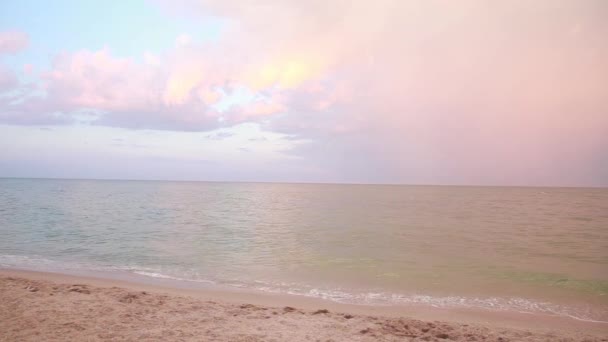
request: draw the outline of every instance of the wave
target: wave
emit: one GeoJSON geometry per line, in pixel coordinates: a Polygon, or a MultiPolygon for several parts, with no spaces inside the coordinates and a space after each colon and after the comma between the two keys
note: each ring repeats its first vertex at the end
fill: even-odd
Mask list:
{"type": "Polygon", "coordinates": [[[608,323],[605,319],[608,315],[608,309],[593,308],[588,306],[574,307],[516,297],[506,298],[498,297],[435,296],[423,294],[403,294],[386,292],[381,290],[375,291],[363,291],[352,289],[322,287],[299,283],[289,282],[271,282],[259,280],[249,281],[230,279],[205,279],[195,272],[187,272],[183,275],[168,274],[162,267],[145,267],[137,265],[100,265],[82,262],[68,262],[47,259],[39,256],[0,255],[0,267],[64,273],[79,273],[83,272],[112,273],[118,272],[147,278],[199,284],[206,284],[259,291],[270,293],[285,294],[323,299],[346,304],[390,306],[401,305],[426,305],[437,308],[465,308],[515,312],[531,314],[543,314],[569,318],[581,321],[597,323],[608,323]]]}
{"type": "Polygon", "coordinates": [[[281,293],[322,299],[347,304],[394,306],[399,305],[426,305],[437,308],[459,308],[482,309],[500,311],[507,311],[530,314],[543,314],[570,318],[581,321],[597,323],[608,323],[605,318],[608,314],[608,310],[585,307],[566,306],[547,302],[541,302],[525,298],[479,297],[451,296],[436,296],[420,294],[400,294],[380,291],[374,292],[361,292],[349,290],[309,287],[300,284],[288,286],[284,284],[278,285],[269,284],[265,286],[253,286],[257,290],[274,293],[281,293]]]}

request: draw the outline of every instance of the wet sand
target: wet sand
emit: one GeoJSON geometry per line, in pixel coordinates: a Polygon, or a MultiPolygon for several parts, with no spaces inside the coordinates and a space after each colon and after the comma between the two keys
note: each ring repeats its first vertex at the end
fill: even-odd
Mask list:
{"type": "Polygon", "coordinates": [[[159,341],[438,341],[608,341],[608,326],[546,316],[484,312],[460,312],[449,310],[407,307],[378,307],[337,304],[325,301],[288,296],[261,295],[249,293],[188,290],[111,280],[37,272],[10,270],[0,270],[0,341],[93,341],[102,340],[125,341],[143,340],[159,341]]]}

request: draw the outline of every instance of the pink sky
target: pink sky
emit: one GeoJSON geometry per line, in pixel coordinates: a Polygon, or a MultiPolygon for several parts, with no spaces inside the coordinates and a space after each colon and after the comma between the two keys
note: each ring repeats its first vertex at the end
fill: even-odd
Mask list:
{"type": "MultiPolygon", "coordinates": [[[[27,169],[36,164],[36,141],[56,141],[54,150],[42,145],[44,164],[57,177],[66,168],[65,176],[132,177],[112,168],[112,160],[141,160],[140,165],[155,165],[162,158],[166,172],[161,175],[141,169],[135,176],[149,178],[357,182],[390,183],[608,186],[608,2],[547,0],[527,1],[264,1],[154,1],[149,4],[165,14],[168,20],[202,22],[214,18],[222,20],[222,33],[217,39],[204,41],[191,32],[180,33],[169,47],[151,53],[143,46],[138,58],[114,52],[112,40],[99,49],[82,46],[74,50],[55,50],[48,65],[21,64],[20,69],[0,61],[0,122],[4,133],[2,164],[10,167],[10,175],[32,175],[27,169]],[[104,129],[93,143],[96,149],[64,149],[71,143],[62,130],[75,128],[83,132],[104,129]],[[148,151],[139,153],[131,147],[103,149],[104,142],[135,134],[148,151]],[[99,162],[98,173],[80,173],[73,160],[83,157],[99,162]],[[190,137],[194,133],[206,136],[222,131],[227,142],[212,139],[196,150],[190,137]],[[170,135],[172,141],[184,141],[165,145],[142,134],[151,131],[170,135]],[[199,160],[212,161],[207,166],[184,173],[178,170],[199,160]],[[48,126],[57,131],[55,136],[31,128],[48,126]]],[[[0,54],[7,56],[33,48],[28,42],[29,33],[26,27],[0,33],[0,54]]]]}

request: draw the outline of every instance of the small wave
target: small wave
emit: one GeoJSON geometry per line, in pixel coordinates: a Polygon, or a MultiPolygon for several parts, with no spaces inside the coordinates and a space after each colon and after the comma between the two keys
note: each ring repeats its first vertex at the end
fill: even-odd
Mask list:
{"type": "Polygon", "coordinates": [[[361,292],[352,290],[332,289],[313,287],[306,287],[299,284],[290,284],[280,283],[279,285],[268,283],[260,286],[259,281],[252,287],[257,290],[274,293],[282,293],[322,299],[347,304],[392,306],[399,305],[426,305],[438,308],[461,308],[482,309],[500,311],[512,311],[530,314],[543,314],[570,318],[581,321],[597,323],[608,323],[604,318],[608,315],[608,311],[601,309],[593,309],[589,307],[580,307],[564,306],[548,302],[543,302],[522,298],[480,297],[448,296],[436,296],[416,294],[398,294],[379,291],[375,292],[361,292]]]}
{"type": "Polygon", "coordinates": [[[64,271],[83,272],[100,272],[107,273],[124,272],[154,278],[202,283],[216,283],[210,280],[194,278],[188,278],[164,274],[160,268],[146,267],[135,265],[122,266],[110,265],[100,265],[91,263],[67,261],[62,261],[47,259],[40,256],[0,255],[0,267],[26,269],[24,270],[60,272],[64,271]]]}
{"type": "Polygon", "coordinates": [[[136,274],[148,277],[173,280],[179,281],[183,281],[201,283],[215,284],[215,282],[210,280],[202,279],[191,279],[172,276],[156,272],[155,272],[136,270],[131,271],[136,274]]]}
{"type": "Polygon", "coordinates": [[[76,262],[67,262],[48,259],[40,256],[5,255],[0,255],[0,267],[15,268],[20,268],[29,270],[44,271],[68,270],[85,269],[95,269],[95,266],[76,262]]]}
{"type": "Polygon", "coordinates": [[[565,306],[547,302],[536,301],[524,298],[480,297],[448,296],[435,296],[420,294],[400,294],[381,291],[366,291],[338,288],[325,288],[290,282],[276,282],[232,280],[203,279],[195,273],[189,272],[181,272],[185,275],[167,274],[162,268],[144,267],[136,265],[126,266],[107,266],[95,265],[82,262],[67,262],[52,260],[37,256],[0,255],[0,267],[11,268],[18,268],[36,271],[50,271],[72,273],[85,272],[101,272],[106,273],[125,272],[144,277],[182,282],[211,284],[235,288],[254,290],[270,293],[285,294],[317,298],[347,304],[386,306],[405,305],[426,305],[438,308],[468,308],[518,312],[532,314],[543,314],[570,318],[581,321],[597,323],[608,323],[605,319],[608,314],[607,310],[598,308],[565,306]]]}

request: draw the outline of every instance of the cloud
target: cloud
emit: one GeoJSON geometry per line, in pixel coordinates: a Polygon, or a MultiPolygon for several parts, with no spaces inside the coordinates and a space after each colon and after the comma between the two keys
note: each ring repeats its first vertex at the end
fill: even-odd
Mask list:
{"type": "MultiPolygon", "coordinates": [[[[224,48],[220,46],[215,54],[205,52],[210,46],[196,46],[189,44],[172,50],[161,56],[143,53],[143,63],[130,58],[115,57],[108,47],[97,51],[84,50],[61,53],[54,57],[51,69],[39,71],[39,82],[34,84],[26,91],[20,91],[11,96],[11,100],[0,104],[4,114],[0,114],[0,120],[6,123],[30,124],[47,123],[50,116],[62,117],[57,123],[64,123],[85,121],[91,124],[140,129],[153,129],[187,131],[201,131],[210,130],[223,126],[229,126],[271,115],[283,109],[280,103],[271,101],[276,97],[259,95],[249,103],[238,101],[220,111],[216,107],[225,96],[230,96],[236,88],[246,86],[239,76],[245,73],[234,60],[222,58],[224,48]]],[[[20,87],[13,73],[8,71],[1,74],[0,85],[4,91],[14,91],[20,87]]],[[[28,68],[30,73],[34,73],[33,69],[28,68]]]]}
{"type": "Polygon", "coordinates": [[[192,41],[191,37],[189,35],[185,34],[182,34],[178,36],[176,40],[176,46],[181,47],[183,47],[189,45],[192,41]]]}
{"type": "MultiPolygon", "coordinates": [[[[476,0],[453,3],[438,1],[381,1],[373,3],[332,2],[327,8],[313,2],[265,2],[268,6],[259,11],[241,7],[235,2],[202,2],[206,12],[239,13],[238,23],[246,28],[256,45],[264,46],[270,65],[283,65],[279,61],[297,56],[318,56],[321,71],[291,87],[281,87],[281,104],[287,114],[278,116],[268,123],[267,129],[288,134],[310,142],[293,149],[291,153],[319,166],[330,180],[480,184],[608,184],[607,176],[601,176],[596,165],[606,165],[608,142],[608,61],[608,24],[597,14],[607,12],[606,3],[599,1],[543,1],[532,4],[521,2],[493,4],[476,0]]],[[[270,73],[270,83],[281,83],[279,73],[270,73]]]]}
{"type": "Polygon", "coordinates": [[[2,31],[0,34],[0,54],[13,54],[21,51],[27,48],[29,40],[28,36],[26,33],[18,31],[2,31]]]}
{"type": "Polygon", "coordinates": [[[14,72],[0,65],[0,92],[12,89],[17,86],[18,83],[17,78],[14,72]]]}
{"type": "Polygon", "coordinates": [[[234,136],[234,133],[229,132],[225,132],[221,131],[222,132],[217,132],[210,134],[206,136],[206,139],[213,140],[221,140],[234,136]]]}
{"type": "Polygon", "coordinates": [[[18,122],[34,124],[47,121],[50,113],[55,113],[64,119],[60,122],[75,122],[84,120],[92,124],[123,127],[138,129],[148,128],[178,130],[203,130],[215,128],[218,124],[216,114],[203,99],[194,95],[191,88],[174,101],[169,101],[165,95],[172,87],[172,76],[167,76],[168,70],[153,63],[138,63],[131,59],[114,57],[107,48],[97,51],[84,50],[73,53],[58,54],[54,59],[52,69],[41,72],[40,83],[28,93],[22,93],[10,103],[4,103],[4,111],[18,114],[0,116],[5,122],[14,123],[18,122]],[[31,117],[33,120],[20,120],[20,117],[31,117]]]}
{"type": "MultiPolygon", "coordinates": [[[[0,123],[3,118],[15,113],[6,113],[10,111],[6,106],[13,100],[15,93],[21,90],[18,78],[17,73],[6,66],[0,63],[0,111],[0,123]]],[[[2,31],[0,34],[0,56],[4,54],[14,54],[26,48],[28,44],[28,37],[25,33],[17,31],[2,31]]]]}
{"type": "Polygon", "coordinates": [[[178,36],[174,48],[156,56],[145,52],[143,62],[114,56],[109,49],[58,54],[51,70],[43,72],[39,90],[44,96],[28,95],[3,105],[3,121],[28,123],[53,119],[68,123],[84,119],[95,125],[189,131],[207,131],[252,120],[268,130],[285,134],[304,142],[288,152],[325,173],[319,176],[331,180],[442,183],[578,184],[608,181],[594,173],[594,165],[604,165],[608,141],[608,24],[602,14],[608,11],[605,0],[558,0],[494,2],[480,1],[305,1],[192,1],[160,2],[164,8],[192,15],[224,17],[229,23],[222,37],[214,43],[197,43],[196,37],[178,36]],[[252,96],[240,96],[237,89],[246,89],[252,96]]]}

